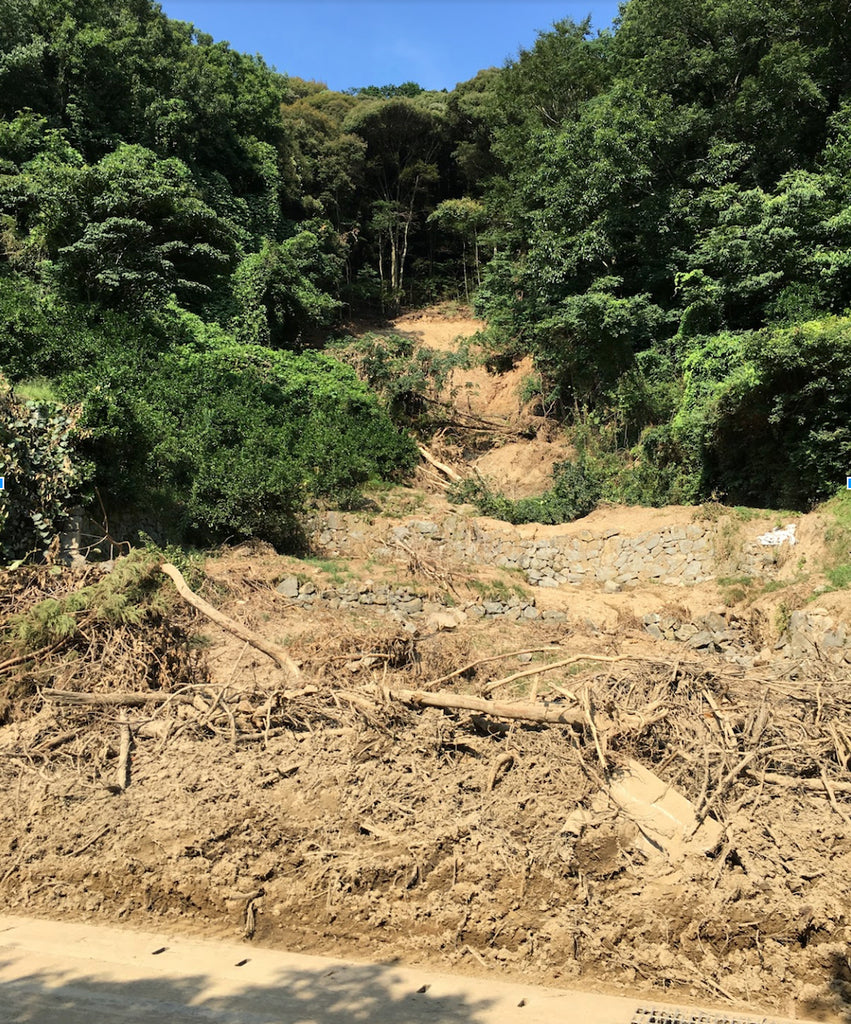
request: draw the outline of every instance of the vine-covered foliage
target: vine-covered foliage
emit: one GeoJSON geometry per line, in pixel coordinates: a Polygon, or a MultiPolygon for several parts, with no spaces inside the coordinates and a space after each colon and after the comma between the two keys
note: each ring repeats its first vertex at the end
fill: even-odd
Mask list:
{"type": "Polygon", "coordinates": [[[240,344],[225,336],[213,339],[201,329],[202,339],[174,346],[154,361],[139,365],[119,351],[108,361],[66,378],[66,394],[82,397],[87,436],[81,450],[98,468],[98,480],[117,507],[132,507],[172,526],[174,534],[205,542],[222,535],[257,536],[282,547],[298,541],[304,511],[313,499],[344,506],[356,503],[359,488],[370,479],[393,478],[413,468],[415,453],[413,443],[394,426],[373,396],[348,367],[316,352],[300,354],[240,344]]]}
{"type": "Polygon", "coordinates": [[[76,413],[55,402],[25,399],[15,395],[4,377],[0,374],[0,477],[4,478],[5,487],[0,492],[0,559],[6,560],[32,552],[42,552],[50,547],[63,520],[71,514],[74,497],[82,481],[79,465],[71,459],[71,435],[76,423],[76,413]]]}
{"type": "Polygon", "coordinates": [[[347,337],[336,342],[330,347],[335,356],[351,366],[381,400],[395,421],[413,426],[428,425],[430,405],[437,402],[455,368],[466,365],[467,354],[463,346],[454,352],[437,351],[424,346],[418,346],[412,338],[391,332],[386,334],[368,333],[358,338],[347,337]]]}

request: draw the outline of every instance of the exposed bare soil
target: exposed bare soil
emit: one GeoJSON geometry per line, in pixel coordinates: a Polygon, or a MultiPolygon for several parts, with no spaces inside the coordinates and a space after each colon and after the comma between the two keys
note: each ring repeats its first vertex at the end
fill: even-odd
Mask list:
{"type": "MultiPolygon", "coordinates": [[[[649,587],[610,595],[589,586],[536,592],[540,606],[565,610],[567,622],[468,621],[447,632],[405,627],[366,607],[350,612],[292,606],[274,586],[293,571],[315,580],[406,579],[428,595],[436,568],[368,557],[373,528],[364,520],[364,556],[346,562],[296,561],[258,545],[222,551],[189,579],[214,606],[270,641],[286,646],[301,665],[302,681],[287,680],[270,659],[178,602],[142,624],[114,628],[91,619],[64,645],[11,665],[14,651],[0,647],[0,893],[9,912],[168,927],[301,950],[407,962],[567,986],[651,992],[675,999],[839,1021],[851,1021],[851,694],[846,670],[827,660],[781,661],[773,652],[777,608],[807,599],[791,570],[782,587],[734,597],[717,581],[690,588],[649,587]],[[649,849],[639,827],[608,795],[612,774],[633,759],[652,771],[722,831],[713,848],[649,849]],[[749,653],[765,656],[749,671],[725,657],[650,638],[641,616],[668,607],[683,617],[731,607],[756,624],[749,653]],[[563,709],[569,724],[544,725],[487,711],[430,707],[398,696],[402,690],[563,709]],[[116,784],[124,715],[133,735],[128,787],[116,784]],[[48,694],[49,688],[86,694],[97,702],[80,706],[48,694]],[[121,707],[104,701],[129,693],[151,702],[121,707]],[[553,672],[549,664],[578,659],[553,672]]],[[[103,569],[17,571],[0,580],[0,617],[103,578],[103,569]]],[[[588,517],[589,529],[607,522],[691,522],[695,509],[607,509],[588,517]]],[[[385,496],[400,518],[422,516],[443,499],[415,491],[385,496]]],[[[816,558],[821,538],[816,518],[800,521],[801,555],[816,558]]],[[[824,595],[817,602],[851,625],[851,604],[847,592],[824,595]]],[[[476,591],[462,566],[441,567],[459,598],[476,591]]]]}
{"type": "MultiPolygon", "coordinates": [[[[495,373],[476,363],[483,353],[473,341],[471,351],[473,364],[469,369],[453,369],[442,396],[462,415],[480,417],[497,427],[502,426],[505,432],[495,431],[484,439],[484,451],[468,455],[465,461],[470,469],[476,471],[494,488],[514,499],[540,494],[550,486],[553,467],[573,455],[573,449],[550,421],[529,412],[534,403],[523,399],[524,384],[533,372],[532,357],[527,357],[505,372],[495,373]]],[[[421,345],[440,351],[455,351],[485,327],[484,321],[464,316],[445,317],[435,313],[420,312],[396,318],[391,324],[393,331],[414,338],[421,345]]]]}

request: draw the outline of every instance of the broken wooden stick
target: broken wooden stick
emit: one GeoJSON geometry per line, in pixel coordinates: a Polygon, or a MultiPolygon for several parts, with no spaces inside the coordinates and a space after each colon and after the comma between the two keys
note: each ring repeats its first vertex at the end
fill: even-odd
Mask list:
{"type": "Polygon", "coordinates": [[[591,654],[580,654],[549,664],[536,666],[488,683],[483,689],[484,694],[488,694],[499,687],[532,675],[541,674],[584,661],[596,661],[610,663],[628,660],[645,660],[633,655],[606,656],[591,654]]]}
{"type": "Polygon", "coordinates": [[[129,723],[127,719],[126,712],[122,709],[119,720],[119,747],[118,762],[116,772],[116,785],[119,791],[124,791],[128,788],[130,779],[129,770],[129,761],[131,742],[131,732],[129,723]]]}
{"type": "Polygon", "coordinates": [[[497,661],[528,654],[543,653],[560,650],[561,648],[554,646],[544,646],[508,652],[476,660],[465,665],[443,676],[428,681],[425,686],[429,687],[436,686],[462,675],[479,666],[497,661]]]}
{"type": "Polygon", "coordinates": [[[422,457],[430,464],[449,478],[452,482],[459,483],[464,479],[451,467],[446,464],[439,461],[422,445],[418,445],[418,449],[422,457]]]}
{"type": "Polygon", "coordinates": [[[497,777],[501,768],[511,766],[515,761],[515,756],[514,752],[504,752],[497,757],[489,773],[487,785],[487,792],[493,791],[497,777]]]}
{"type": "MultiPolygon", "coordinates": [[[[798,778],[767,772],[763,775],[765,782],[792,789],[799,788],[811,791],[825,793],[824,781],[820,778],[798,778]]],[[[851,783],[831,780],[830,786],[834,793],[851,794],[851,783]]]]}
{"type": "Polygon", "coordinates": [[[266,640],[216,609],[210,604],[191,590],[179,570],[171,563],[164,563],[160,568],[173,582],[180,596],[190,605],[224,629],[246,642],[269,657],[294,681],[300,681],[302,677],[300,670],[286,650],[266,640]]]}

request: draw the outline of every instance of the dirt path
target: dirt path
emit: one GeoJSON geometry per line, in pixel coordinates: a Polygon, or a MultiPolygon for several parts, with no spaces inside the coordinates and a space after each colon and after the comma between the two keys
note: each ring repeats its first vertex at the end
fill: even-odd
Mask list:
{"type": "MultiPolygon", "coordinates": [[[[683,1020],[676,1008],[634,999],[443,974],[386,963],[364,963],[306,956],[229,943],[185,939],[166,932],[157,933],[0,916],[0,980],[3,990],[0,1022],[7,1024],[92,1024],[148,1024],[156,1019],[174,1024],[205,1021],[215,1024],[349,1024],[352,1020],[383,1024],[513,1024],[550,1024],[554,1021],[576,1021],[585,1024],[649,1024],[654,1020],[683,1020]]],[[[701,1011],[694,1007],[682,1012],[690,1018],[701,1011]]],[[[751,1023],[737,1014],[739,1024],[751,1023]]]]}

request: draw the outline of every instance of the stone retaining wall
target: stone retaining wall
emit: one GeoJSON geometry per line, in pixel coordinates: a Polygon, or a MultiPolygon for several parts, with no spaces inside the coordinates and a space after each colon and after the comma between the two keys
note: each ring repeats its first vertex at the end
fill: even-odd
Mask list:
{"type": "MultiPolygon", "coordinates": [[[[668,585],[688,585],[704,582],[718,575],[719,523],[713,522],[661,526],[657,529],[631,535],[612,529],[595,533],[587,528],[528,540],[507,527],[501,528],[453,514],[437,521],[417,520],[389,528],[370,552],[380,558],[389,556],[402,545],[425,546],[440,555],[472,565],[498,566],[522,571],[531,586],[548,587],[594,583],[612,592],[642,583],[656,582],[668,585]]],[[[331,512],[316,526],[314,541],[330,555],[364,554],[365,531],[355,518],[331,512]]],[[[735,556],[735,565],[726,570],[770,575],[778,559],[778,548],[765,549],[755,541],[741,544],[735,556]]]]}
{"type": "MultiPolygon", "coordinates": [[[[651,613],[644,616],[645,631],[655,638],[680,642],[690,649],[723,654],[731,660],[748,667],[752,665],[758,653],[749,637],[748,622],[731,613],[728,617],[713,612],[690,621],[682,621],[670,615],[651,613]]],[[[834,620],[821,608],[793,611],[781,636],[771,645],[773,657],[797,661],[809,658],[828,661],[838,665],[851,665],[851,634],[844,624],[834,620]]]]}
{"type": "Polygon", "coordinates": [[[432,616],[444,616],[433,623],[437,628],[450,628],[468,619],[501,617],[515,621],[532,621],[540,619],[552,621],[566,621],[567,615],[559,610],[539,610],[534,602],[512,595],[505,600],[483,600],[453,604],[433,600],[409,587],[394,587],[369,580],[359,583],[350,583],[334,586],[318,586],[314,583],[290,576],[280,582],[275,590],[296,604],[311,607],[320,604],[332,610],[364,608],[402,620],[418,620],[432,616]]]}
{"type": "MultiPolygon", "coordinates": [[[[317,586],[314,582],[290,576],[280,582],[275,590],[295,604],[308,607],[323,606],[331,610],[368,609],[403,623],[423,623],[429,629],[453,629],[468,620],[494,618],[518,622],[536,621],[565,622],[570,618],[563,610],[538,610],[535,601],[512,595],[505,600],[481,600],[456,604],[434,600],[410,587],[376,583],[370,580],[330,586],[317,586]]],[[[644,616],[644,630],[654,638],[678,642],[692,650],[722,655],[729,660],[746,667],[752,666],[759,652],[749,639],[748,623],[732,613],[726,616],[715,611],[691,620],[682,620],[666,613],[650,613],[644,616]]],[[[782,636],[773,646],[776,657],[798,661],[810,657],[851,666],[851,632],[820,609],[794,611],[782,636]]]]}

